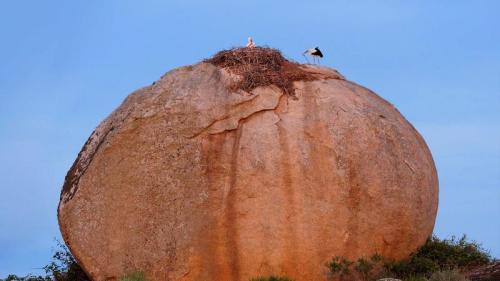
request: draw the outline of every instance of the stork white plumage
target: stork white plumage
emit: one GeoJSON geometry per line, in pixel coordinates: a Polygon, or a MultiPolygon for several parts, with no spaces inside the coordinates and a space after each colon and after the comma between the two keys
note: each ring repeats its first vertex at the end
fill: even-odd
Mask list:
{"type": "Polygon", "coordinates": [[[248,41],[246,45],[246,47],[251,48],[255,47],[255,44],[252,37],[248,37],[248,41]]]}
{"type": "Polygon", "coordinates": [[[318,62],[319,65],[320,63],[320,59],[323,58],[323,55],[318,46],[314,48],[310,48],[303,52],[303,56],[305,57],[307,62],[309,63],[309,60],[308,60],[306,55],[313,57],[313,63],[318,62]]]}

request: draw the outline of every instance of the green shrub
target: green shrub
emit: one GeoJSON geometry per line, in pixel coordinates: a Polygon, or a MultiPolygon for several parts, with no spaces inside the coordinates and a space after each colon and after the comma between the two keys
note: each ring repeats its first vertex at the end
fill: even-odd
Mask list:
{"type": "Polygon", "coordinates": [[[341,279],[346,276],[350,274],[350,268],[353,263],[345,258],[346,257],[338,256],[334,256],[330,262],[326,264],[330,272],[333,276],[339,276],[340,278],[341,279]]]}
{"type": "Polygon", "coordinates": [[[468,281],[468,279],[457,270],[446,270],[442,271],[438,271],[433,273],[428,280],[431,281],[468,281]]]}
{"type": "Polygon", "coordinates": [[[372,270],[374,269],[375,265],[374,263],[366,259],[362,258],[358,259],[354,266],[354,269],[362,276],[363,280],[368,281],[371,276],[372,270]]]}
{"type": "MultiPolygon", "coordinates": [[[[327,265],[331,275],[340,279],[362,279],[366,281],[374,279],[389,277],[415,281],[427,280],[433,276],[433,278],[457,277],[455,269],[465,270],[492,262],[491,256],[476,242],[467,240],[466,236],[463,236],[459,239],[453,238],[442,240],[432,235],[425,244],[414,253],[407,260],[397,261],[388,260],[381,256],[376,254],[369,259],[361,258],[354,262],[352,262],[343,257],[337,256],[332,259],[327,265]]],[[[437,281],[443,280],[441,279],[434,279],[437,281]]],[[[450,281],[455,281],[455,279],[450,279],[450,281]]]]}
{"type": "Polygon", "coordinates": [[[474,241],[467,241],[465,234],[459,239],[454,238],[441,240],[434,236],[428,239],[425,245],[419,249],[416,255],[419,256],[426,257],[433,260],[443,269],[447,268],[449,269],[459,267],[471,267],[488,264],[491,260],[489,253],[482,248],[481,245],[474,241]]]}
{"type": "Polygon", "coordinates": [[[473,241],[468,241],[465,235],[458,239],[454,238],[441,240],[434,236],[430,237],[426,242],[418,251],[411,255],[409,259],[397,262],[387,261],[385,263],[386,271],[402,278],[408,278],[411,276],[421,276],[430,277],[432,273],[439,271],[450,270],[458,268],[465,269],[490,263],[492,260],[488,252],[481,248],[479,244],[473,241]]]}
{"type": "Polygon", "coordinates": [[[8,275],[6,279],[0,279],[0,281],[52,281],[52,278],[51,278],[47,276],[43,277],[44,276],[37,276],[29,275],[24,277],[20,277],[16,275],[11,275],[13,274],[9,275],[8,275]]]}
{"type": "MultiPolygon", "coordinates": [[[[352,262],[348,260],[344,257],[339,256],[333,257],[331,261],[326,264],[329,270],[331,277],[337,277],[341,280],[356,280],[361,279],[367,281],[374,279],[378,279],[379,273],[382,271],[384,263],[384,259],[380,254],[375,254],[368,259],[366,258],[359,258],[356,262],[352,262]]],[[[380,277],[388,277],[386,274],[380,277]]]]}
{"type": "Polygon", "coordinates": [[[120,281],[147,281],[147,280],[143,272],[132,272],[120,278],[120,281]]]}
{"type": "Polygon", "coordinates": [[[440,269],[439,265],[431,259],[425,257],[413,256],[409,260],[397,261],[399,262],[386,261],[385,265],[386,271],[398,277],[407,278],[411,276],[427,276],[431,273],[436,271],[440,269]]]}
{"type": "Polygon", "coordinates": [[[271,276],[269,277],[261,277],[253,278],[249,281],[292,281],[294,280],[285,277],[271,276]]]}
{"type": "Polygon", "coordinates": [[[56,281],[90,281],[90,279],[83,270],[69,251],[69,249],[61,242],[56,240],[57,248],[53,255],[52,260],[49,264],[44,267],[44,269],[47,275],[46,277],[52,277],[56,281]]]}
{"type": "Polygon", "coordinates": [[[29,275],[24,277],[20,277],[15,275],[10,275],[2,281],[90,281],[90,279],[76,261],[75,259],[64,244],[57,240],[56,241],[56,248],[53,253],[52,260],[49,264],[43,267],[45,271],[46,275],[44,276],[37,276],[29,275]]]}

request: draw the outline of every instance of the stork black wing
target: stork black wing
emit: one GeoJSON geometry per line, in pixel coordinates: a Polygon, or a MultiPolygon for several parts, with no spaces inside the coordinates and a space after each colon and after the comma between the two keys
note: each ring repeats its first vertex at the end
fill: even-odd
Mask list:
{"type": "Polygon", "coordinates": [[[317,56],[318,56],[322,58],[323,58],[323,55],[319,48],[316,47],[315,50],[316,51],[311,54],[317,56]]]}

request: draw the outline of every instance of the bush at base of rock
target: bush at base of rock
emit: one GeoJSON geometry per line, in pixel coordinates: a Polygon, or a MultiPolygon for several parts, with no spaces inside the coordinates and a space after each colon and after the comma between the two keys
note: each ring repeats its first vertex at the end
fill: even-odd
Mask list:
{"type": "Polygon", "coordinates": [[[459,268],[465,270],[474,267],[487,264],[491,262],[491,257],[488,252],[483,249],[477,242],[467,240],[465,235],[459,239],[453,238],[442,240],[434,236],[428,239],[424,245],[407,260],[396,262],[385,262],[385,266],[387,271],[397,276],[407,278],[411,276],[429,276],[434,272],[459,268]]]}
{"type": "Polygon", "coordinates": [[[10,275],[7,276],[6,279],[0,279],[0,281],[51,281],[54,280],[50,277],[46,276],[45,277],[41,276],[36,276],[30,275],[23,277],[18,277],[20,276],[10,274],[10,275]]]}
{"type": "Polygon", "coordinates": [[[326,265],[330,272],[331,276],[343,280],[373,280],[377,278],[386,278],[391,277],[402,278],[406,281],[439,281],[444,280],[448,281],[463,280],[467,280],[458,270],[464,271],[474,267],[489,264],[492,260],[488,252],[483,249],[477,242],[467,240],[465,235],[459,239],[453,238],[442,240],[434,236],[430,237],[424,245],[417,251],[411,255],[409,259],[395,262],[387,259],[377,254],[368,259],[361,258],[354,262],[350,261],[343,257],[335,257],[326,265]]]}
{"type": "Polygon", "coordinates": [[[26,276],[22,277],[15,275],[9,275],[4,279],[0,279],[0,281],[91,281],[64,244],[58,241],[57,242],[56,249],[53,254],[51,263],[43,267],[46,274],[45,276],[35,276],[30,274],[26,276]]]}
{"type": "Polygon", "coordinates": [[[54,253],[51,262],[43,268],[50,279],[48,280],[61,281],[90,281],[90,279],[83,270],[69,251],[66,245],[58,241],[57,242],[57,249],[54,253]]]}

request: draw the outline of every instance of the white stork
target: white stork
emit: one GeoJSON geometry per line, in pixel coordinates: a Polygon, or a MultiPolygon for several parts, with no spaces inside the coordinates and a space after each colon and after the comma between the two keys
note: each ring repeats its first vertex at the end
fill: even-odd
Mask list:
{"type": "Polygon", "coordinates": [[[250,48],[254,48],[255,46],[255,44],[252,37],[248,37],[248,41],[246,45],[246,47],[250,48]]]}
{"type": "Polygon", "coordinates": [[[314,48],[310,48],[303,52],[303,56],[305,57],[307,62],[309,63],[309,62],[306,55],[309,55],[313,57],[313,63],[315,63],[317,59],[318,64],[320,64],[320,58],[323,58],[323,55],[318,46],[314,48]]]}

